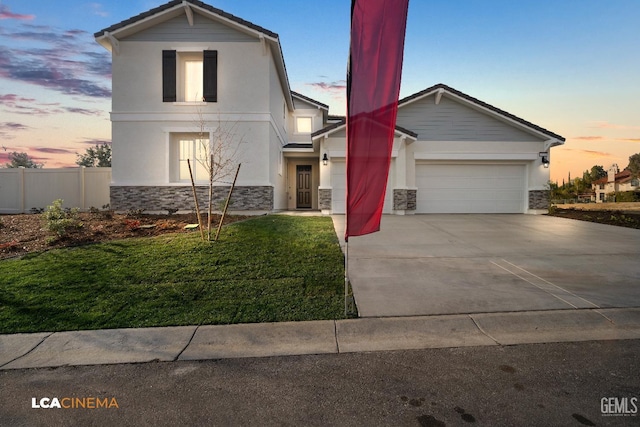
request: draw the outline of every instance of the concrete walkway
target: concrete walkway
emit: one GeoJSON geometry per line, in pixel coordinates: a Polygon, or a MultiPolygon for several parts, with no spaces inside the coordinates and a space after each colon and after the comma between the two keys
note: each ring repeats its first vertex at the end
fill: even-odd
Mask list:
{"type": "Polygon", "coordinates": [[[455,347],[511,345],[529,343],[640,339],[640,308],[626,309],[591,309],[530,312],[384,318],[367,318],[331,321],[291,322],[277,323],[106,330],[0,335],[0,369],[16,369],[84,365],[218,359],[227,358],[342,353],[455,347]]]}

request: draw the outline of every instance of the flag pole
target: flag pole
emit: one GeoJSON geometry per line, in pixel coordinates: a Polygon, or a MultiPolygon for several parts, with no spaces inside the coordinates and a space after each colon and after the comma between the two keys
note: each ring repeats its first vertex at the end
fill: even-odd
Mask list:
{"type": "Polygon", "coordinates": [[[348,237],[345,241],[345,272],[344,281],[345,285],[344,290],[344,313],[345,317],[347,317],[348,311],[348,306],[347,302],[348,294],[348,244],[348,237]]]}

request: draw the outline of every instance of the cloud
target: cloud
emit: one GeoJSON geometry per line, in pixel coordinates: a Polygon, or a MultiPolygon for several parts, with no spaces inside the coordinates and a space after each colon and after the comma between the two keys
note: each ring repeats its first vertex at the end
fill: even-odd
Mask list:
{"type": "Polygon", "coordinates": [[[29,126],[20,123],[12,122],[0,122],[0,138],[6,140],[11,139],[15,139],[15,132],[23,131],[29,129],[29,126]]]}
{"type": "Polygon", "coordinates": [[[80,114],[87,115],[99,116],[103,114],[103,111],[99,110],[74,107],[64,107],[64,108],[67,112],[80,114]]]}
{"type": "Polygon", "coordinates": [[[339,81],[327,82],[316,82],[306,83],[307,86],[310,86],[321,91],[331,92],[342,91],[346,90],[346,80],[337,80],[339,81]]]}
{"type": "Polygon", "coordinates": [[[31,149],[33,151],[41,153],[52,154],[75,154],[74,150],[65,149],[61,148],[41,147],[36,147],[31,149]]]}
{"type": "Polygon", "coordinates": [[[0,95],[0,105],[4,105],[7,106],[12,107],[16,106],[19,102],[33,102],[36,100],[32,98],[27,98],[21,97],[16,94],[6,94],[4,95],[0,95]]]}
{"type": "Polygon", "coordinates": [[[30,14],[29,15],[13,13],[10,11],[8,6],[4,5],[0,5],[0,20],[10,19],[23,20],[32,20],[36,17],[35,16],[30,14]]]}
{"type": "Polygon", "coordinates": [[[77,95],[92,98],[109,98],[111,94],[110,84],[111,70],[111,61],[108,52],[99,52],[92,50],[95,48],[91,34],[80,29],[62,30],[54,27],[26,24],[21,24],[20,28],[12,32],[0,28],[0,36],[9,39],[9,47],[0,45],[0,77],[7,79],[36,85],[69,95],[77,95]],[[28,47],[23,43],[15,43],[15,40],[31,42],[28,47]],[[25,46],[20,48],[12,46],[25,46]]]}
{"type": "Polygon", "coordinates": [[[109,13],[103,10],[103,6],[101,4],[97,3],[90,3],[89,6],[93,14],[102,17],[108,17],[109,13]]]}
{"type": "Polygon", "coordinates": [[[566,149],[563,151],[573,151],[592,158],[607,158],[616,157],[611,154],[611,153],[600,151],[591,150],[577,149],[566,149]]]}
{"type": "Polygon", "coordinates": [[[619,141],[632,142],[640,142],[640,138],[620,138],[619,141]]]}
{"type": "Polygon", "coordinates": [[[624,130],[640,130],[640,126],[633,126],[613,124],[606,121],[597,121],[592,123],[591,128],[605,129],[624,130]]]}
{"type": "Polygon", "coordinates": [[[575,137],[571,139],[578,140],[591,141],[595,141],[604,139],[604,137],[600,136],[582,136],[578,137],[575,137]]]}
{"type": "Polygon", "coordinates": [[[11,122],[3,122],[5,123],[0,123],[0,130],[7,131],[5,130],[17,131],[29,129],[29,127],[25,125],[19,123],[11,122]]]}

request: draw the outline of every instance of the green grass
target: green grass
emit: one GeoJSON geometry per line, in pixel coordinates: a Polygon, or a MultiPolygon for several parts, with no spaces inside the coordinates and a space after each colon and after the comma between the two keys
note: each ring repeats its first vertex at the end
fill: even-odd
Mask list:
{"type": "Polygon", "coordinates": [[[18,259],[0,261],[0,333],[6,333],[205,324],[219,324],[330,319],[343,317],[343,259],[330,217],[265,216],[225,227],[218,242],[204,243],[199,238],[199,233],[166,235],[158,237],[116,241],[81,247],[52,250],[18,259]]]}

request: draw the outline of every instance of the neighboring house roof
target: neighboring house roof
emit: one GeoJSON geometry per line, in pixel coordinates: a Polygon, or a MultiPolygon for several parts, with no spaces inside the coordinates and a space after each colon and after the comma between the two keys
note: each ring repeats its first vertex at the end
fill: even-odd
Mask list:
{"type": "MultiPolygon", "coordinates": [[[[342,118],[341,120],[335,123],[329,125],[324,128],[312,133],[311,136],[312,140],[324,136],[328,135],[342,129],[342,128],[346,127],[346,119],[342,118]]],[[[403,135],[408,136],[414,140],[416,140],[418,135],[416,133],[406,129],[399,126],[395,126],[395,131],[403,135]]]]}
{"type": "Polygon", "coordinates": [[[312,146],[312,143],[310,142],[306,143],[289,143],[283,146],[283,148],[288,149],[308,148],[312,146]]]}
{"type": "Polygon", "coordinates": [[[294,97],[315,105],[322,109],[324,109],[328,111],[329,107],[329,106],[311,98],[294,91],[291,91],[292,96],[294,97]]]}
{"type": "Polygon", "coordinates": [[[441,96],[444,94],[448,94],[475,106],[488,111],[503,118],[524,126],[539,133],[541,133],[557,141],[554,145],[560,145],[565,142],[565,138],[559,135],[541,127],[500,109],[468,95],[444,84],[440,83],[409,96],[399,100],[398,107],[401,108],[405,105],[434,94],[441,96]]]}
{"type": "Polygon", "coordinates": [[[633,180],[634,178],[630,170],[626,169],[616,174],[615,173],[614,181],[608,181],[608,177],[604,177],[597,180],[591,184],[594,185],[606,184],[610,182],[613,182],[621,184],[629,182],[633,180]]]}
{"type": "Polygon", "coordinates": [[[278,34],[267,29],[235,16],[198,0],[174,0],[165,4],[149,10],[99,31],[94,34],[95,39],[108,50],[112,50],[115,46],[116,54],[119,41],[117,37],[121,35],[125,37],[153,26],[153,18],[162,18],[164,14],[170,17],[177,16],[176,13],[184,12],[189,17],[192,12],[190,7],[194,7],[205,16],[214,17],[221,21],[241,29],[271,44],[276,66],[285,94],[285,99],[290,110],[294,109],[288,77],[278,34]]]}

